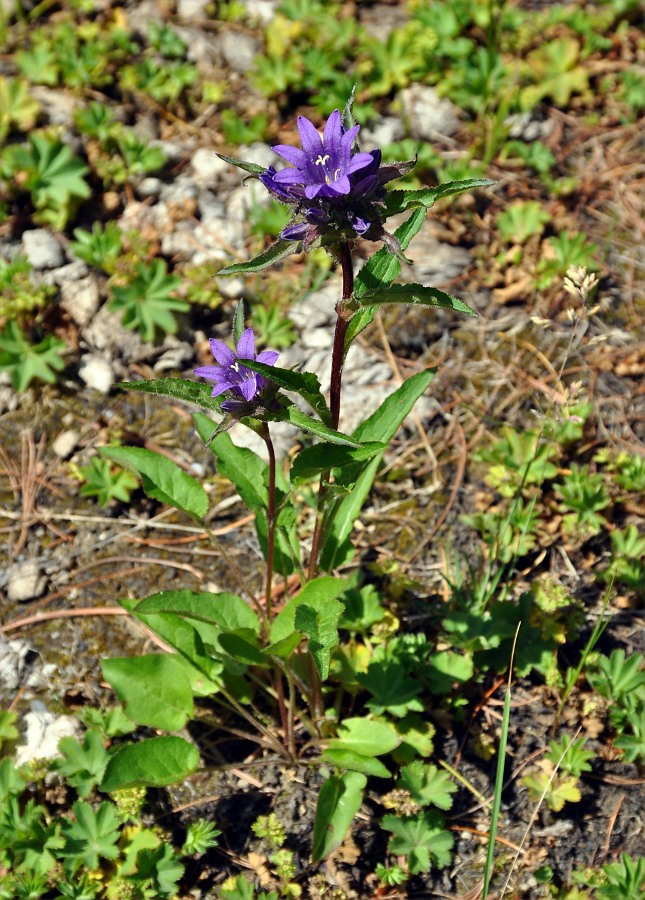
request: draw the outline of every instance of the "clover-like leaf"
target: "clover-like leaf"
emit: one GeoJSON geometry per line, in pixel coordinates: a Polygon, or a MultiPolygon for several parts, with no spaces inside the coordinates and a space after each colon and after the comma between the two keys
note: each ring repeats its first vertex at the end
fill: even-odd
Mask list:
{"type": "Polygon", "coordinates": [[[452,858],[450,852],[454,844],[453,835],[443,829],[443,817],[437,810],[429,810],[416,816],[407,816],[385,815],[381,821],[382,828],[393,833],[388,846],[391,854],[408,856],[409,871],[414,874],[426,871],[434,864],[439,867],[447,866],[452,858]]]}
{"type": "Polygon", "coordinates": [[[33,345],[25,337],[15,320],[9,320],[0,334],[0,370],[10,372],[14,389],[19,392],[26,390],[34,377],[50,384],[56,380],[55,371],[63,370],[65,363],[60,353],[66,348],[65,343],[52,335],[46,336],[40,343],[33,345]]]}
{"type": "Polygon", "coordinates": [[[103,802],[96,811],[86,801],[77,801],[72,808],[75,821],[64,821],[61,827],[66,840],[61,854],[68,859],[68,868],[73,872],[82,864],[91,870],[98,868],[101,859],[116,859],[120,852],[117,844],[120,834],[120,821],[111,802],[103,802]]]}
{"type": "Polygon", "coordinates": [[[112,287],[113,299],[108,303],[110,310],[123,310],[122,324],[126,328],[133,329],[138,328],[143,340],[150,341],[154,340],[156,326],[166,333],[175,333],[178,326],[173,311],[186,311],[190,308],[188,302],[169,296],[181,283],[181,277],[167,274],[166,260],[154,259],[149,266],[143,263],[138,263],[136,277],[130,285],[112,287]]]}

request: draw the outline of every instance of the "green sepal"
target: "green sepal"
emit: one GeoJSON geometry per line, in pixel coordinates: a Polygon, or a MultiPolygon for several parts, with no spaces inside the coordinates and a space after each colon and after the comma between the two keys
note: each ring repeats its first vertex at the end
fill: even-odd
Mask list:
{"type": "Polygon", "coordinates": [[[215,154],[224,161],[254,175],[264,174],[265,168],[257,164],[224,155],[219,153],[215,154]]]}
{"type": "Polygon", "coordinates": [[[249,261],[235,264],[225,267],[218,272],[218,276],[248,273],[255,273],[263,270],[289,256],[302,250],[302,242],[279,239],[263,253],[249,261]]]}

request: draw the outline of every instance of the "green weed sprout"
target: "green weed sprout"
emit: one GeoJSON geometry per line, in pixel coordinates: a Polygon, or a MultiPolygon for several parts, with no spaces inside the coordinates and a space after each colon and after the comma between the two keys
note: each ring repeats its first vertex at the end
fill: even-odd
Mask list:
{"type": "Polygon", "coordinates": [[[52,335],[47,336],[37,344],[31,344],[26,338],[16,322],[10,319],[5,325],[0,335],[0,370],[10,372],[14,389],[19,392],[26,390],[35,378],[50,384],[55,383],[56,373],[64,368],[65,364],[61,354],[66,348],[65,343],[52,335]]]}

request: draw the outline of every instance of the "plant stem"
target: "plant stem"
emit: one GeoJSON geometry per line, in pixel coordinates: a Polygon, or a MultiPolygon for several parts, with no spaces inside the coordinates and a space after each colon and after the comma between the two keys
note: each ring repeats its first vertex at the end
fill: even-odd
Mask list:
{"type": "Polygon", "coordinates": [[[274,557],[275,533],[275,498],[276,476],[276,464],[275,453],[269,430],[268,424],[264,422],[262,436],[266,444],[269,458],[268,512],[267,560],[265,599],[267,618],[270,626],[272,612],[272,601],[271,597],[274,557]]]}
{"type": "MultiPolygon", "coordinates": [[[[344,240],[339,246],[339,251],[343,280],[342,300],[336,305],[337,318],[332,355],[330,393],[331,428],[337,429],[339,422],[343,364],[345,355],[345,338],[350,317],[346,307],[346,302],[352,296],[354,281],[350,243],[344,240]]],[[[322,538],[322,529],[324,518],[324,501],[326,490],[324,486],[329,479],[330,471],[321,472],[316,516],[308,576],[308,581],[316,577],[322,538]]]]}

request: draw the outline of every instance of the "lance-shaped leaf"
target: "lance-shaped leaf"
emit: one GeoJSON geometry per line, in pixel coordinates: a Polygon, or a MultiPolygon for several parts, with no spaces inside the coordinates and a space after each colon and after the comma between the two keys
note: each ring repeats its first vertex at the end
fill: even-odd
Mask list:
{"type": "MultiPolygon", "coordinates": [[[[321,569],[328,572],[347,561],[354,553],[348,539],[372,484],[382,457],[380,453],[371,460],[357,464],[354,472],[351,465],[342,469],[343,479],[352,481],[355,485],[351,493],[331,504],[325,516],[322,548],[320,560],[321,569]]],[[[408,379],[366,420],[354,431],[354,437],[362,442],[375,441],[389,443],[418,398],[427,388],[435,375],[433,371],[427,370],[408,379]]]]}
{"type": "Polygon", "coordinates": [[[330,426],[331,422],[331,416],[325,399],[321,392],[319,379],[314,373],[297,371],[270,366],[255,360],[239,359],[239,364],[265,377],[283,389],[297,393],[303,398],[320,417],[325,425],[330,426]]]}
{"type": "Polygon", "coordinates": [[[230,157],[217,153],[216,155],[221,159],[226,162],[252,174],[257,175],[262,174],[265,170],[265,168],[257,164],[236,158],[230,157]]]}
{"type": "Polygon", "coordinates": [[[415,283],[411,284],[394,284],[384,288],[367,291],[360,298],[361,305],[369,306],[373,305],[377,306],[388,303],[412,304],[453,309],[472,316],[478,315],[461,300],[434,287],[428,287],[415,283]]]}
{"type": "MultiPolygon", "coordinates": [[[[360,300],[366,292],[384,288],[391,284],[401,271],[401,263],[398,257],[383,247],[369,259],[356,276],[354,288],[354,298],[360,300]]],[[[362,305],[349,322],[344,342],[344,355],[346,355],[353,341],[359,333],[371,323],[379,306],[375,304],[370,306],[362,305]]],[[[417,208],[410,216],[395,232],[395,237],[399,240],[402,250],[407,249],[412,238],[419,232],[426,214],[426,208],[417,208]]]]}
{"type": "Polygon", "coordinates": [[[394,191],[388,192],[385,199],[386,217],[402,212],[408,209],[418,207],[431,208],[439,198],[457,194],[480,187],[486,187],[496,183],[489,179],[474,178],[444,183],[431,188],[423,188],[418,190],[400,191],[394,191]]]}
{"type": "Polygon", "coordinates": [[[284,398],[280,401],[284,404],[279,412],[268,414],[267,419],[274,421],[286,421],[302,430],[315,435],[330,443],[354,447],[360,447],[361,443],[352,438],[328,427],[321,422],[309,416],[292,403],[284,398]]]}
{"type": "Polygon", "coordinates": [[[386,443],[376,441],[367,443],[360,447],[348,447],[325,444],[318,444],[304,449],[296,457],[290,472],[290,478],[293,485],[297,486],[321,473],[330,469],[342,468],[351,464],[369,459],[386,449],[386,443]]]}
{"type": "Polygon", "coordinates": [[[220,398],[211,397],[212,386],[178,378],[162,378],[164,379],[146,380],[130,382],[121,382],[117,384],[119,388],[149,393],[172,398],[192,403],[206,409],[221,412],[220,405],[220,398]]]}
{"type": "Polygon", "coordinates": [[[132,447],[105,447],[99,449],[100,454],[106,458],[115,460],[141,476],[142,485],[146,493],[152,498],[184,510],[191,515],[202,519],[208,508],[208,496],[201,485],[170,459],[156,452],[142,448],[132,447]]]}
{"type": "Polygon", "coordinates": [[[347,772],[340,776],[332,776],[321,787],[318,798],[314,828],[312,858],[314,863],[319,861],[332,852],[341,844],[362,802],[362,792],[367,782],[366,775],[356,772],[347,772]]]}
{"type": "Polygon", "coordinates": [[[227,275],[259,272],[292,254],[302,250],[302,242],[290,241],[279,239],[263,253],[251,260],[244,262],[231,265],[220,270],[218,275],[227,275]]]}

